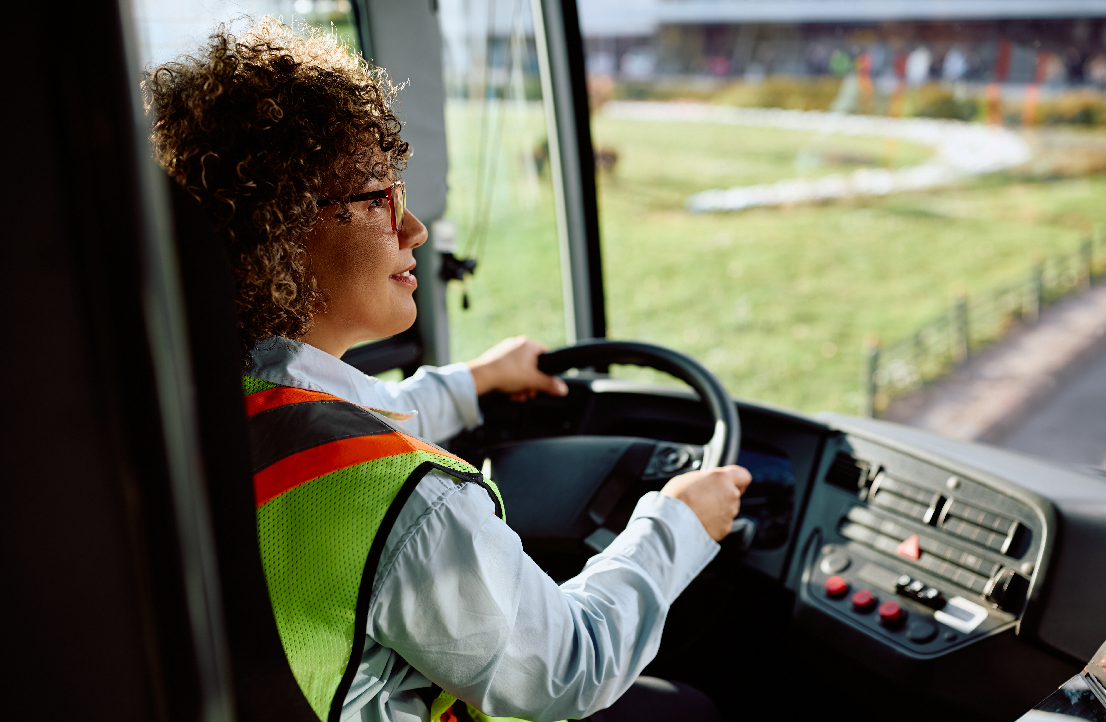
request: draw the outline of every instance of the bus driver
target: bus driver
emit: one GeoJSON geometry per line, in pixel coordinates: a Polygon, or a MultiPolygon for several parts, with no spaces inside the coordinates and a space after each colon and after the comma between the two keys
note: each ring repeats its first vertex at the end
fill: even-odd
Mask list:
{"type": "Polygon", "coordinates": [[[423,369],[397,386],[367,377],[339,359],[355,343],[399,334],[415,321],[413,250],[427,239],[426,227],[406,208],[404,186],[396,179],[410,153],[392,109],[395,91],[384,74],[322,32],[300,36],[270,17],[236,38],[221,27],[198,53],[148,71],[143,87],[156,159],[204,207],[223,235],[235,276],[262,560],[281,640],[297,682],[320,719],[403,720],[503,717],[530,719],[718,719],[707,698],[688,687],[638,677],[657,650],[669,605],[715,555],[736,514],[750,475],[737,465],[685,474],[641,498],[625,531],[574,578],[558,586],[524,553],[518,536],[503,521],[498,491],[465,462],[432,445],[481,422],[476,397],[495,390],[523,398],[542,392],[564,396],[565,383],[536,369],[542,345],[524,338],[508,339],[469,363],[423,369]]]}

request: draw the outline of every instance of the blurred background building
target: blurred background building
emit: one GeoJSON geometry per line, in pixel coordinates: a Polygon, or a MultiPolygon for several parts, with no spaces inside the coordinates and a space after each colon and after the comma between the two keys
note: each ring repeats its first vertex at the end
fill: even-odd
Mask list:
{"type": "Polygon", "coordinates": [[[632,77],[684,75],[758,79],[775,72],[806,76],[843,75],[863,56],[871,77],[922,83],[931,80],[1061,85],[1106,84],[1104,4],[1095,0],[1058,0],[1040,3],[1014,0],[962,0],[954,3],[937,0],[785,0],[584,0],[580,5],[590,72],[632,77]]]}

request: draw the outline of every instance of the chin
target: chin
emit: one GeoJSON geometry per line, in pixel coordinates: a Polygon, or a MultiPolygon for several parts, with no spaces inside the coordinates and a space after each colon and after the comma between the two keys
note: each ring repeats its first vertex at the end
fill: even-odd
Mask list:
{"type": "Polygon", "coordinates": [[[409,307],[401,310],[394,315],[392,319],[393,323],[389,324],[389,331],[381,336],[382,338],[396,335],[410,329],[415,322],[417,315],[413,301],[412,300],[409,307]]]}

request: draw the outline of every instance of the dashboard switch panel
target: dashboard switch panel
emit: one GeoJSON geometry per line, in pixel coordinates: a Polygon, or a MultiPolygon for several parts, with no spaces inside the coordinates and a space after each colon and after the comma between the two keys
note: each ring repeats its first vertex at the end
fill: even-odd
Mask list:
{"type": "Polygon", "coordinates": [[[809,552],[804,599],[834,617],[913,654],[926,656],[937,655],[1010,624],[1015,616],[998,609],[986,609],[963,598],[952,583],[943,583],[922,569],[916,572],[904,569],[912,563],[901,557],[885,556],[879,559],[877,550],[857,544],[828,544],[809,552]],[[850,560],[848,567],[837,573],[827,574],[821,562],[836,555],[847,556],[850,560]],[[922,633],[919,623],[934,625],[935,633],[922,633]]]}
{"type": "Polygon", "coordinates": [[[1049,540],[1049,508],[982,475],[978,479],[967,470],[850,432],[841,438],[839,446],[828,448],[823,479],[814,486],[803,525],[806,547],[795,579],[799,593],[799,615],[813,626],[843,625],[914,659],[934,658],[1012,629],[1035,600],[1034,592],[1041,569],[1040,560],[1049,540]],[[849,590],[836,598],[826,594],[822,587],[829,577],[841,577],[849,590]]]}

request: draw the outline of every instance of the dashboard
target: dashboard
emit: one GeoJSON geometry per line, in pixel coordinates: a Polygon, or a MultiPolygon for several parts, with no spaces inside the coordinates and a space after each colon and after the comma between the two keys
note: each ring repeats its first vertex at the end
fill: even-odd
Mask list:
{"type": "Polygon", "coordinates": [[[847,624],[862,630],[911,656],[937,656],[978,639],[1013,627],[1020,620],[1044,570],[1053,532],[1051,504],[1020,493],[1019,498],[937,465],[853,435],[844,436],[816,490],[807,524],[813,532],[803,560],[802,600],[847,624]]]}
{"type": "MultiPolygon", "coordinates": [[[[751,543],[738,550],[733,534],[700,583],[740,587],[734,606],[707,613],[704,600],[720,596],[715,588],[696,597],[683,628],[706,625],[705,619],[759,618],[762,627],[730,632],[733,639],[756,645],[760,661],[818,652],[827,665],[819,674],[829,695],[845,685],[871,690],[885,685],[894,699],[939,700],[937,709],[962,711],[967,719],[1014,719],[1074,675],[1106,638],[1106,616],[1099,611],[1106,592],[1106,477],[1094,470],[1048,462],[980,444],[960,442],[884,422],[829,414],[813,417],[738,400],[743,435],[739,461],[754,477],[743,499],[741,516],[756,523],[751,543]],[[787,653],[768,649],[786,639],[787,653]]],[[[529,439],[583,435],[645,438],[693,448],[709,440],[712,420],[692,391],[598,378],[569,378],[570,395],[562,399],[540,397],[522,405],[491,396],[481,401],[486,424],[453,440],[451,449],[479,466],[492,448],[529,439]]],[[[573,576],[594,550],[520,532],[529,554],[557,580],[573,576]]],[[[666,479],[653,477],[628,485],[606,525],[618,532],[640,494],[660,487],[666,479]]]]}

